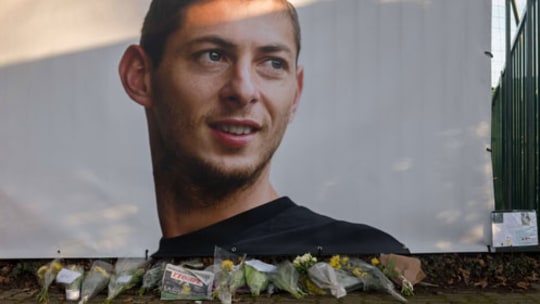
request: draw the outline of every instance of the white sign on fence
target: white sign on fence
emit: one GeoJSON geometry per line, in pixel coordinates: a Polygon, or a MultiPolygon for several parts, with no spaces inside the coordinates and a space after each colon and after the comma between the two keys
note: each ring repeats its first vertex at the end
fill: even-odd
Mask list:
{"type": "Polygon", "coordinates": [[[492,212],[492,247],[509,247],[532,246],[538,245],[538,232],[536,210],[520,210],[522,211],[496,212],[492,212]]]}

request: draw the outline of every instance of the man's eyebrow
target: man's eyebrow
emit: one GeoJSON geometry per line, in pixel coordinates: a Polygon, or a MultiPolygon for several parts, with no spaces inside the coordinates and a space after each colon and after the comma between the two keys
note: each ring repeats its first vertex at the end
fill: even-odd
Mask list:
{"type": "Polygon", "coordinates": [[[282,44],[274,44],[272,45],[262,46],[257,49],[262,53],[272,53],[283,52],[293,55],[293,51],[292,50],[289,46],[282,44]]]}
{"type": "MultiPolygon", "coordinates": [[[[191,46],[198,44],[207,43],[214,44],[223,48],[228,49],[233,49],[238,47],[238,45],[230,41],[217,36],[204,36],[192,40],[187,43],[191,46]]],[[[262,53],[270,53],[285,52],[294,55],[293,50],[288,46],[284,44],[268,44],[270,45],[265,45],[257,48],[258,51],[262,53]]]]}
{"type": "Polygon", "coordinates": [[[224,39],[217,36],[203,36],[205,37],[200,37],[192,40],[188,42],[188,45],[192,46],[197,44],[208,43],[214,44],[223,48],[231,49],[237,47],[237,45],[230,41],[224,39]]]}

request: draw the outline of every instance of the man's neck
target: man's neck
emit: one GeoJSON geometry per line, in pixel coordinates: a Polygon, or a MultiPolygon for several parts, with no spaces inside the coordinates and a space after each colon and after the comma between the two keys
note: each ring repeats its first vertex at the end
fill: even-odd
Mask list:
{"type": "Polygon", "coordinates": [[[269,168],[266,168],[259,176],[255,182],[248,187],[239,189],[219,198],[215,198],[210,195],[205,195],[198,189],[191,187],[178,187],[178,180],[174,181],[160,181],[156,178],[156,195],[158,211],[163,237],[168,238],[184,235],[201,229],[274,200],[279,197],[269,180],[269,168]]]}

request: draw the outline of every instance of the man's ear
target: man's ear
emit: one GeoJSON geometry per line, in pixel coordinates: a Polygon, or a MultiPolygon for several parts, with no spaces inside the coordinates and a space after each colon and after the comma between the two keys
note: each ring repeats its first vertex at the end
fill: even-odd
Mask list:
{"type": "Polygon", "coordinates": [[[132,45],[127,48],[122,57],[119,66],[119,73],[122,84],[126,92],[131,99],[143,106],[148,107],[152,105],[150,76],[151,66],[150,60],[143,49],[137,45],[132,45]]]}
{"type": "Polygon", "coordinates": [[[290,123],[294,118],[301,98],[303,88],[304,72],[303,66],[298,66],[297,69],[296,82],[297,80],[297,91],[294,98],[293,104],[291,110],[291,114],[289,120],[290,123]]]}

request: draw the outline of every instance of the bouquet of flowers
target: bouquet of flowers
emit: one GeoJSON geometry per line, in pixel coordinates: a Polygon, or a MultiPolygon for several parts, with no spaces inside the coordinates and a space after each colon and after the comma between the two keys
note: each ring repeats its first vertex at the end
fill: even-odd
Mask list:
{"type": "Polygon", "coordinates": [[[308,271],[309,279],[319,288],[325,290],[330,290],[330,292],[334,297],[339,298],[344,297],[347,293],[343,285],[338,280],[335,269],[327,263],[319,262],[309,268],[308,271]]]}
{"type": "Polygon", "coordinates": [[[372,259],[371,263],[381,269],[381,271],[397,284],[401,286],[401,292],[403,295],[410,296],[414,295],[414,288],[413,286],[421,281],[425,278],[425,274],[421,268],[421,261],[417,258],[404,256],[393,254],[384,254],[380,256],[380,261],[376,258],[372,259]]]}
{"type": "Polygon", "coordinates": [[[37,275],[40,286],[42,287],[40,291],[37,295],[37,301],[41,303],[44,302],[48,302],[49,298],[48,291],[50,284],[55,280],[56,276],[63,266],[60,261],[60,259],[54,259],[54,260],[45,265],[41,266],[37,271],[36,275],[37,275]]]}
{"type": "Polygon", "coordinates": [[[346,256],[340,257],[339,255],[335,255],[330,259],[329,264],[333,268],[336,275],[337,281],[344,287],[347,292],[351,292],[363,288],[363,283],[361,279],[355,276],[349,271],[345,270],[349,265],[349,258],[346,256]]]}
{"type": "Polygon", "coordinates": [[[91,268],[83,280],[81,290],[81,299],[78,304],[83,304],[88,303],[89,299],[93,297],[106,288],[108,284],[113,270],[113,266],[109,263],[102,261],[98,260],[93,262],[91,268]]]}
{"type": "Polygon", "coordinates": [[[158,287],[162,280],[166,264],[163,262],[158,262],[145,272],[142,281],[142,285],[138,292],[138,295],[141,296],[148,290],[158,287]]]}
{"type": "Polygon", "coordinates": [[[120,259],[116,262],[114,272],[111,277],[109,281],[108,288],[108,296],[105,301],[106,304],[110,303],[114,298],[122,292],[131,288],[142,281],[143,276],[145,272],[145,268],[147,263],[144,259],[131,258],[123,258],[125,259],[120,259]]]}
{"type": "Polygon", "coordinates": [[[56,277],[56,283],[65,286],[65,292],[66,300],[78,300],[80,296],[80,291],[82,280],[84,276],[84,268],[80,265],[72,264],[66,266],[60,270],[56,277]]]}
{"type": "Polygon", "coordinates": [[[259,296],[262,291],[266,290],[269,284],[269,281],[267,273],[275,271],[277,267],[273,265],[265,263],[259,260],[249,260],[244,263],[244,272],[246,283],[250,290],[252,296],[259,296]]]}
{"type": "Polygon", "coordinates": [[[293,264],[296,270],[301,274],[307,274],[309,268],[316,264],[318,262],[317,258],[313,257],[310,253],[307,253],[301,256],[297,256],[293,261],[293,264]]]}
{"type": "Polygon", "coordinates": [[[240,257],[221,248],[215,246],[214,261],[215,285],[214,296],[216,296],[225,304],[229,304],[232,302],[232,298],[238,288],[246,285],[244,274],[244,263],[245,257],[240,257]]]}
{"type": "Polygon", "coordinates": [[[299,284],[301,289],[306,291],[311,294],[318,295],[324,295],[327,293],[323,289],[319,288],[315,283],[313,283],[308,274],[308,270],[317,263],[317,258],[313,257],[309,252],[301,256],[297,256],[293,261],[293,265],[299,274],[299,284]]]}
{"type": "Polygon", "coordinates": [[[333,267],[344,270],[356,277],[362,282],[363,290],[367,291],[371,290],[384,291],[388,293],[401,302],[407,302],[407,300],[398,292],[394,289],[392,281],[377,267],[357,258],[352,258],[335,256],[331,259],[330,263],[333,267]]]}
{"type": "Polygon", "coordinates": [[[285,260],[278,265],[275,271],[271,272],[268,274],[270,282],[276,286],[277,288],[282,290],[287,291],[295,297],[295,298],[300,299],[304,297],[305,293],[299,288],[298,283],[300,275],[291,261],[285,260]]]}

